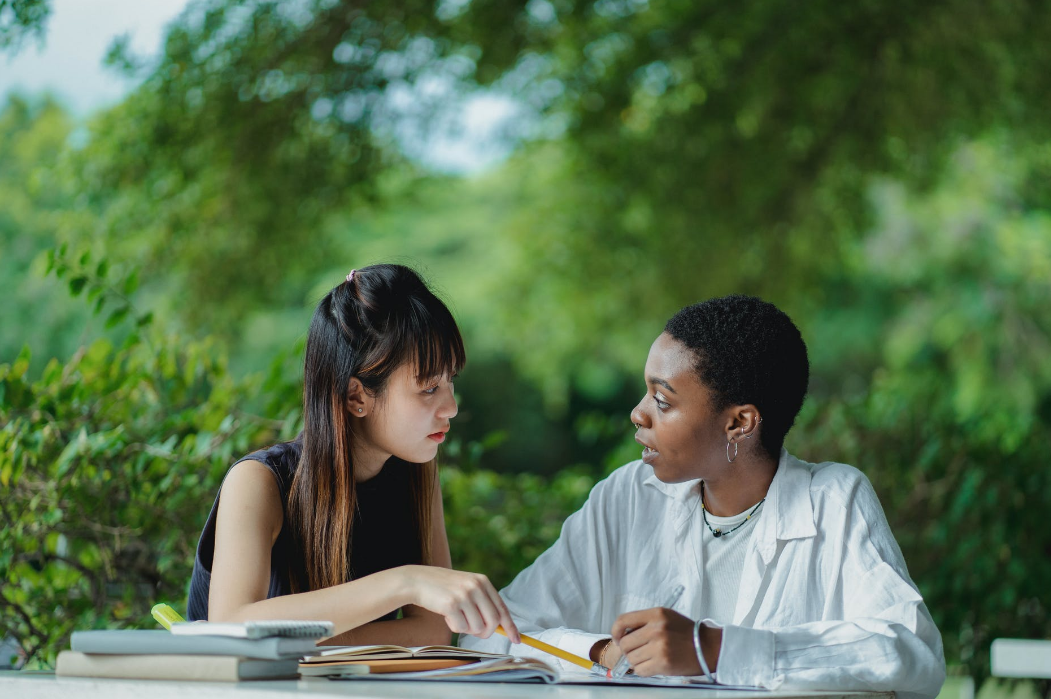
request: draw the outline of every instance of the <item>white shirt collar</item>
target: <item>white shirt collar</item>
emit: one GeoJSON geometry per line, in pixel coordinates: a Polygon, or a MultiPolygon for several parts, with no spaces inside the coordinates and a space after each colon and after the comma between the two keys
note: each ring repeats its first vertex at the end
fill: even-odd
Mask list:
{"type": "MultiPolygon", "coordinates": [[[[810,497],[811,471],[806,464],[782,449],[777,469],[767,494],[763,517],[759,518],[753,539],[765,564],[769,565],[777,548],[777,541],[812,537],[816,535],[812,502],[810,497]]],[[[643,481],[643,485],[653,487],[675,502],[679,511],[676,518],[676,525],[684,526],[700,503],[699,479],[680,483],[663,483],[651,470],[643,481]]]]}

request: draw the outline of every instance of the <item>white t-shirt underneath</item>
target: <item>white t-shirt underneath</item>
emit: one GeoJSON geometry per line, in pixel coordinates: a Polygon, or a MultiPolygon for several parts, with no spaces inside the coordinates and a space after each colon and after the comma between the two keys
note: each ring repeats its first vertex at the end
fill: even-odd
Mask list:
{"type": "Polygon", "coordinates": [[[712,529],[722,531],[722,536],[716,538],[702,520],[701,524],[702,558],[704,562],[704,573],[702,583],[700,619],[709,618],[723,625],[732,623],[743,569],[749,542],[755,529],[755,522],[763,511],[762,505],[749,517],[756,505],[752,505],[740,514],[729,517],[717,517],[708,512],[703,513],[712,529]],[[742,525],[731,533],[726,533],[738,526],[742,525]]]}

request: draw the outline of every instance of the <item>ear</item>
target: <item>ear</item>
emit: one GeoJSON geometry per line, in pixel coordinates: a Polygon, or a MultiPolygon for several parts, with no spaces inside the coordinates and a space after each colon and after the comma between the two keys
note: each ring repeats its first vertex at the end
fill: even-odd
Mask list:
{"type": "Polygon", "coordinates": [[[375,403],[374,397],[367,391],[361,382],[357,377],[352,377],[348,387],[346,405],[348,411],[352,417],[365,417],[371,413],[375,403]]]}
{"type": "Polygon", "coordinates": [[[758,435],[762,418],[757,408],[752,403],[731,407],[727,427],[727,438],[729,442],[740,442],[747,439],[751,439],[758,435]]]}

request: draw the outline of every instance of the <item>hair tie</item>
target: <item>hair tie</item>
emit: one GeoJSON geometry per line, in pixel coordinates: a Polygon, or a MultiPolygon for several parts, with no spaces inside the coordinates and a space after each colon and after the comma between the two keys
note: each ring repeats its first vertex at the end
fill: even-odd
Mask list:
{"type": "Polygon", "coordinates": [[[349,283],[353,281],[356,270],[357,269],[352,269],[350,273],[346,276],[346,282],[348,282],[349,283]]]}

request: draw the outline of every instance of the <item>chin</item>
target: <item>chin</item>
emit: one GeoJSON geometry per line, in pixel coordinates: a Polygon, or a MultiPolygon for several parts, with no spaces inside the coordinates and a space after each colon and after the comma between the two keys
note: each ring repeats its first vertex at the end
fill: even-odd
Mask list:
{"type": "Polygon", "coordinates": [[[423,464],[432,461],[437,455],[438,449],[437,445],[431,446],[428,445],[416,452],[411,454],[406,454],[398,457],[409,463],[423,464]]]}
{"type": "Polygon", "coordinates": [[[694,479],[698,477],[689,473],[684,473],[675,469],[668,469],[660,465],[654,465],[654,475],[661,481],[665,483],[672,484],[683,483],[694,479]]]}

